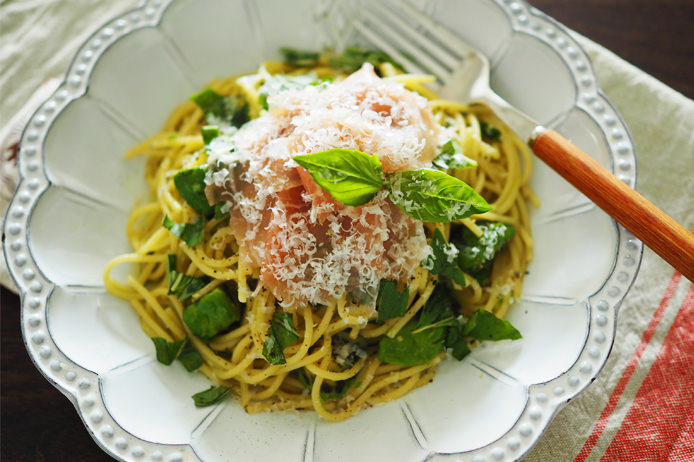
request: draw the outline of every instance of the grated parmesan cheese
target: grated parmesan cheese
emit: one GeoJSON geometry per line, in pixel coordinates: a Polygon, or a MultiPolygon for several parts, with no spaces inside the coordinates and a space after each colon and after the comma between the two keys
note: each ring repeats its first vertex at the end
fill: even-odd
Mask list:
{"type": "Polygon", "coordinates": [[[230,224],[247,265],[260,269],[264,285],[272,290],[285,307],[292,308],[298,303],[326,304],[347,294],[364,303],[374,303],[380,279],[406,280],[429,252],[422,224],[406,215],[392,203],[383,190],[369,203],[360,207],[346,206],[334,200],[314,182],[308,173],[293,160],[293,156],[338,148],[356,150],[378,155],[386,172],[421,168],[430,165],[442,135],[423,97],[407,90],[399,83],[380,79],[369,63],[341,82],[316,85],[268,85],[268,110],[235,132],[226,134],[208,148],[208,187],[217,191],[211,196],[230,203],[230,224]]]}

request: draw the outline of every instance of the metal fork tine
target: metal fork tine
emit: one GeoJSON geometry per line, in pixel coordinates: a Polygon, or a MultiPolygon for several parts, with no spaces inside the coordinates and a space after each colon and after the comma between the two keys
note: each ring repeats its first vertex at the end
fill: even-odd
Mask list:
{"type": "Polygon", "coordinates": [[[404,55],[394,47],[387,41],[377,35],[365,24],[357,20],[354,23],[355,28],[365,37],[380,49],[388,54],[397,61],[404,65],[410,72],[425,74],[429,72],[423,70],[420,66],[404,55]]]}
{"type": "Polygon", "coordinates": [[[443,46],[459,54],[458,60],[462,59],[472,54],[479,55],[478,51],[463,41],[449,30],[445,27],[438,23],[415,7],[407,0],[387,0],[401,7],[400,11],[405,14],[417,24],[419,24],[440,41],[439,47],[443,46]]]}
{"type": "Polygon", "coordinates": [[[393,11],[387,8],[378,2],[374,2],[370,6],[378,11],[378,13],[389,21],[391,29],[384,27],[387,23],[381,21],[379,24],[382,31],[386,31],[395,40],[412,56],[420,61],[436,75],[444,80],[450,76],[450,72],[454,69],[452,64],[459,62],[459,58],[445,50],[437,43],[411,25],[406,22],[393,11]],[[399,36],[395,36],[395,27],[397,27],[399,36]]]}
{"type": "Polygon", "coordinates": [[[437,62],[422,52],[422,51],[412,44],[413,37],[404,35],[391,28],[383,22],[380,22],[378,31],[382,37],[386,40],[392,43],[397,43],[399,48],[408,56],[409,61],[414,62],[428,73],[432,73],[442,80],[450,76],[450,70],[442,66],[437,62]]]}

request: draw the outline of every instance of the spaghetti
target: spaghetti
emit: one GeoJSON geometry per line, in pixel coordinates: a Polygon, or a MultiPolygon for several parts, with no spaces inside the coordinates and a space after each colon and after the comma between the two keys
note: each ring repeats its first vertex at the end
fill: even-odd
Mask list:
{"type": "MultiPolygon", "coordinates": [[[[533,249],[526,201],[537,202],[527,184],[531,168],[528,148],[487,111],[438,98],[425,87],[431,77],[403,74],[388,61],[375,66],[387,84],[428,100],[425,110],[440,132],[451,137],[444,149],[451,156],[436,156],[443,170],[460,157],[474,167],[447,169],[448,174],[471,185],[494,209],[447,223],[420,223],[402,214],[381,192],[370,205],[348,209],[358,210],[385,204],[394,211],[383,220],[387,229],[404,222],[398,242],[387,245],[409,247],[409,258],[399,254],[397,270],[392,249],[380,255],[382,283],[355,295],[354,280],[354,267],[349,265],[341,287],[304,292],[299,289],[319,277],[317,273],[273,279],[274,269],[262,266],[273,236],[252,236],[251,223],[229,199],[246,200],[257,198],[258,190],[239,194],[239,181],[230,185],[228,177],[247,160],[234,165],[213,162],[216,137],[234,139],[239,129],[208,127],[221,116],[202,108],[200,98],[183,103],[173,111],[160,132],[127,152],[125,157],[146,156],[145,179],[154,199],[133,209],[125,230],[134,252],[114,258],[105,268],[104,279],[108,292],[129,302],[139,317],[143,331],[155,340],[158,359],[188,358],[191,368],[208,376],[215,386],[196,397],[196,404],[206,405],[231,392],[248,412],[293,409],[311,409],[330,422],[345,419],[361,409],[398,398],[431,381],[447,350],[460,360],[477,337],[466,323],[478,312],[493,313],[492,324],[508,332],[497,338],[518,338],[517,331],[501,319],[519,292],[533,249]],[[206,194],[217,206],[204,217],[183,196],[176,174],[206,168],[206,194]],[[432,337],[430,350],[406,352],[403,359],[393,339],[407,340],[419,335],[432,337]],[[481,257],[472,250],[487,243],[494,255],[472,269],[461,269],[462,254],[477,262],[481,257]],[[130,264],[136,269],[122,282],[110,275],[115,266],[130,264]],[[453,258],[455,266],[442,269],[445,258],[437,263],[437,248],[453,258]],[[200,242],[187,240],[194,225],[199,229],[200,242]],[[260,238],[264,247],[254,255],[251,246],[260,238]],[[220,185],[236,190],[236,195],[220,193],[220,185]],[[209,327],[221,317],[222,328],[209,327]],[[386,310],[401,311],[387,316],[386,310]]],[[[303,87],[314,86],[317,93],[344,81],[346,75],[321,58],[307,66],[268,62],[255,74],[211,81],[208,96],[219,96],[243,105],[249,119],[261,119],[283,94],[300,93],[303,87]]],[[[320,204],[310,201],[326,192],[318,189],[309,194],[301,185],[301,206],[315,213],[320,204]]],[[[403,170],[397,159],[380,158],[392,171],[403,170]]],[[[270,225],[260,217],[260,234],[270,225]]],[[[275,196],[268,208],[282,204],[275,196]]],[[[240,131],[247,130],[245,120],[239,120],[240,131]]],[[[430,158],[420,163],[431,166],[430,158]]]]}

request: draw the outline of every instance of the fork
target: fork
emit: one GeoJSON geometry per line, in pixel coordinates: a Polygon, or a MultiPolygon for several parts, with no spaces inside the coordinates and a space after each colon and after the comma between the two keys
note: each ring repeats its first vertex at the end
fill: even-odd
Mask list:
{"type": "Polygon", "coordinates": [[[545,128],[496,94],[489,86],[490,65],[487,58],[452,32],[404,0],[372,0],[355,21],[354,26],[366,39],[404,65],[407,70],[414,73],[432,74],[438,79],[430,87],[443,98],[471,105],[484,105],[528,143],[535,155],[618,222],[690,280],[694,282],[694,235],[554,130],[545,128]]]}

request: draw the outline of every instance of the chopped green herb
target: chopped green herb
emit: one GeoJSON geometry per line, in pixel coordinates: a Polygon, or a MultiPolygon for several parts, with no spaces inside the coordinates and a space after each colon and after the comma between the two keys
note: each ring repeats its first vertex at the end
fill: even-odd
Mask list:
{"type": "Polygon", "coordinates": [[[201,128],[201,132],[203,139],[204,144],[207,145],[215,138],[219,136],[219,127],[215,125],[206,125],[201,128]]]}
{"type": "Polygon", "coordinates": [[[214,209],[214,220],[220,221],[224,219],[229,217],[229,213],[231,204],[225,201],[220,201],[215,204],[214,209]]]}
{"type": "Polygon", "coordinates": [[[214,214],[214,209],[209,203],[205,193],[205,184],[204,180],[206,175],[206,169],[198,166],[197,168],[185,169],[176,173],[173,178],[174,184],[180,196],[198,213],[204,217],[209,218],[214,214]]]}
{"type": "Polygon", "coordinates": [[[183,320],[191,331],[198,337],[205,340],[214,337],[228,328],[235,322],[239,320],[241,315],[238,303],[233,301],[222,288],[217,288],[200,298],[197,302],[186,307],[183,312],[183,320]]]}
{"type": "Polygon", "coordinates": [[[478,340],[494,341],[505,340],[509,339],[514,340],[522,338],[520,333],[509,321],[500,319],[491,312],[481,309],[474,313],[462,329],[462,335],[474,338],[478,340]]]}
{"type": "Polygon", "coordinates": [[[388,187],[390,191],[390,198],[403,212],[416,219],[427,222],[450,222],[489,211],[493,208],[471,187],[462,181],[441,171],[420,169],[418,170],[396,172],[390,175],[388,187]]]}
{"type": "Polygon", "coordinates": [[[264,93],[260,93],[258,97],[258,102],[262,109],[263,109],[267,110],[269,106],[268,105],[267,99],[268,95],[264,93]]]}
{"type": "Polygon", "coordinates": [[[387,53],[377,50],[368,50],[353,46],[347,46],[343,53],[332,56],[328,59],[331,66],[336,69],[348,73],[356,72],[363,64],[368,62],[374,65],[385,63],[390,63],[397,68],[404,70],[402,65],[391,58],[387,53]]]}
{"type": "Polygon", "coordinates": [[[240,98],[220,95],[213,90],[208,88],[190,97],[203,111],[206,122],[210,123],[214,123],[219,121],[226,122],[236,127],[240,127],[250,120],[248,105],[240,98]]]}
{"type": "Polygon", "coordinates": [[[427,269],[433,274],[444,276],[452,280],[460,286],[465,287],[467,283],[464,273],[458,265],[459,250],[453,243],[447,243],[443,235],[440,230],[436,227],[431,242],[431,246],[432,252],[423,263],[422,266],[427,269]]]}
{"type": "Polygon", "coordinates": [[[186,339],[173,342],[169,342],[165,339],[161,337],[152,337],[151,339],[155,347],[157,361],[166,365],[170,365],[181,352],[186,341],[186,339]]]}
{"type": "Polygon", "coordinates": [[[181,224],[174,222],[166,214],[161,225],[177,237],[185,242],[190,247],[194,247],[202,242],[204,235],[204,231],[205,219],[198,217],[191,223],[183,223],[181,224]]]}
{"type": "Polygon", "coordinates": [[[190,343],[186,343],[183,349],[180,353],[177,359],[181,362],[188,372],[192,372],[198,369],[202,366],[203,360],[201,355],[190,343]]]}
{"type": "Polygon", "coordinates": [[[169,253],[168,258],[167,276],[168,284],[168,294],[176,295],[180,301],[185,301],[208,284],[211,278],[205,277],[193,277],[177,271],[177,256],[169,253]]]}
{"type": "Polygon", "coordinates": [[[494,126],[485,122],[481,121],[480,124],[480,129],[482,137],[490,141],[500,141],[501,131],[494,126]]]}
{"type": "Polygon", "coordinates": [[[277,365],[286,363],[286,359],[283,352],[284,349],[298,340],[299,336],[293,324],[293,317],[290,313],[278,312],[274,314],[271,324],[269,332],[264,345],[262,354],[270,364],[277,365]]]}
{"type": "Polygon", "coordinates": [[[394,338],[385,336],[380,340],[379,345],[378,357],[383,362],[405,366],[427,364],[443,351],[447,344],[447,330],[455,319],[454,314],[458,306],[444,286],[438,285],[418,316],[407,323],[394,338]]]}
{"type": "Polygon", "coordinates": [[[196,393],[192,397],[194,401],[196,407],[204,407],[209,406],[215,404],[220,401],[229,394],[230,390],[229,388],[220,386],[213,386],[208,389],[204,391],[196,393]]]}
{"type": "Polygon", "coordinates": [[[334,400],[339,400],[345,395],[356,379],[356,375],[345,380],[328,383],[324,382],[321,388],[320,395],[323,401],[334,400]]]}
{"type": "Polygon", "coordinates": [[[382,322],[388,319],[396,317],[401,317],[406,313],[409,300],[409,286],[403,292],[397,291],[397,282],[390,280],[381,280],[377,299],[378,321],[382,322]]]}
{"type": "Polygon", "coordinates": [[[327,191],[333,198],[347,205],[355,206],[364,205],[374,198],[383,186],[383,170],[380,161],[376,155],[370,155],[357,150],[335,149],[310,154],[295,156],[294,160],[308,171],[317,184],[327,191]]]}
{"type": "Polygon", "coordinates": [[[449,327],[446,336],[446,347],[450,349],[451,356],[460,361],[471,352],[470,346],[462,333],[462,327],[458,321],[456,324],[449,327]]]}
{"type": "Polygon", "coordinates": [[[320,56],[320,52],[300,50],[289,47],[281,47],[280,51],[283,56],[284,62],[285,64],[292,65],[299,67],[311,67],[316,65],[320,56]]]}
{"type": "Polygon", "coordinates": [[[482,230],[482,235],[478,237],[465,226],[455,226],[451,228],[451,241],[459,251],[457,261],[458,266],[464,271],[482,282],[487,278],[491,269],[491,263],[498,253],[515,235],[515,229],[512,225],[498,222],[478,222],[477,226],[482,230]]]}
{"type": "Polygon", "coordinates": [[[452,139],[439,147],[439,155],[432,161],[435,166],[444,170],[468,168],[478,166],[476,161],[465,156],[463,153],[462,147],[458,141],[454,139],[452,139]]]}
{"type": "Polygon", "coordinates": [[[311,392],[313,384],[313,378],[307,373],[305,368],[303,367],[299,369],[295,369],[290,372],[290,375],[294,376],[302,385],[309,392],[311,392]]]}

